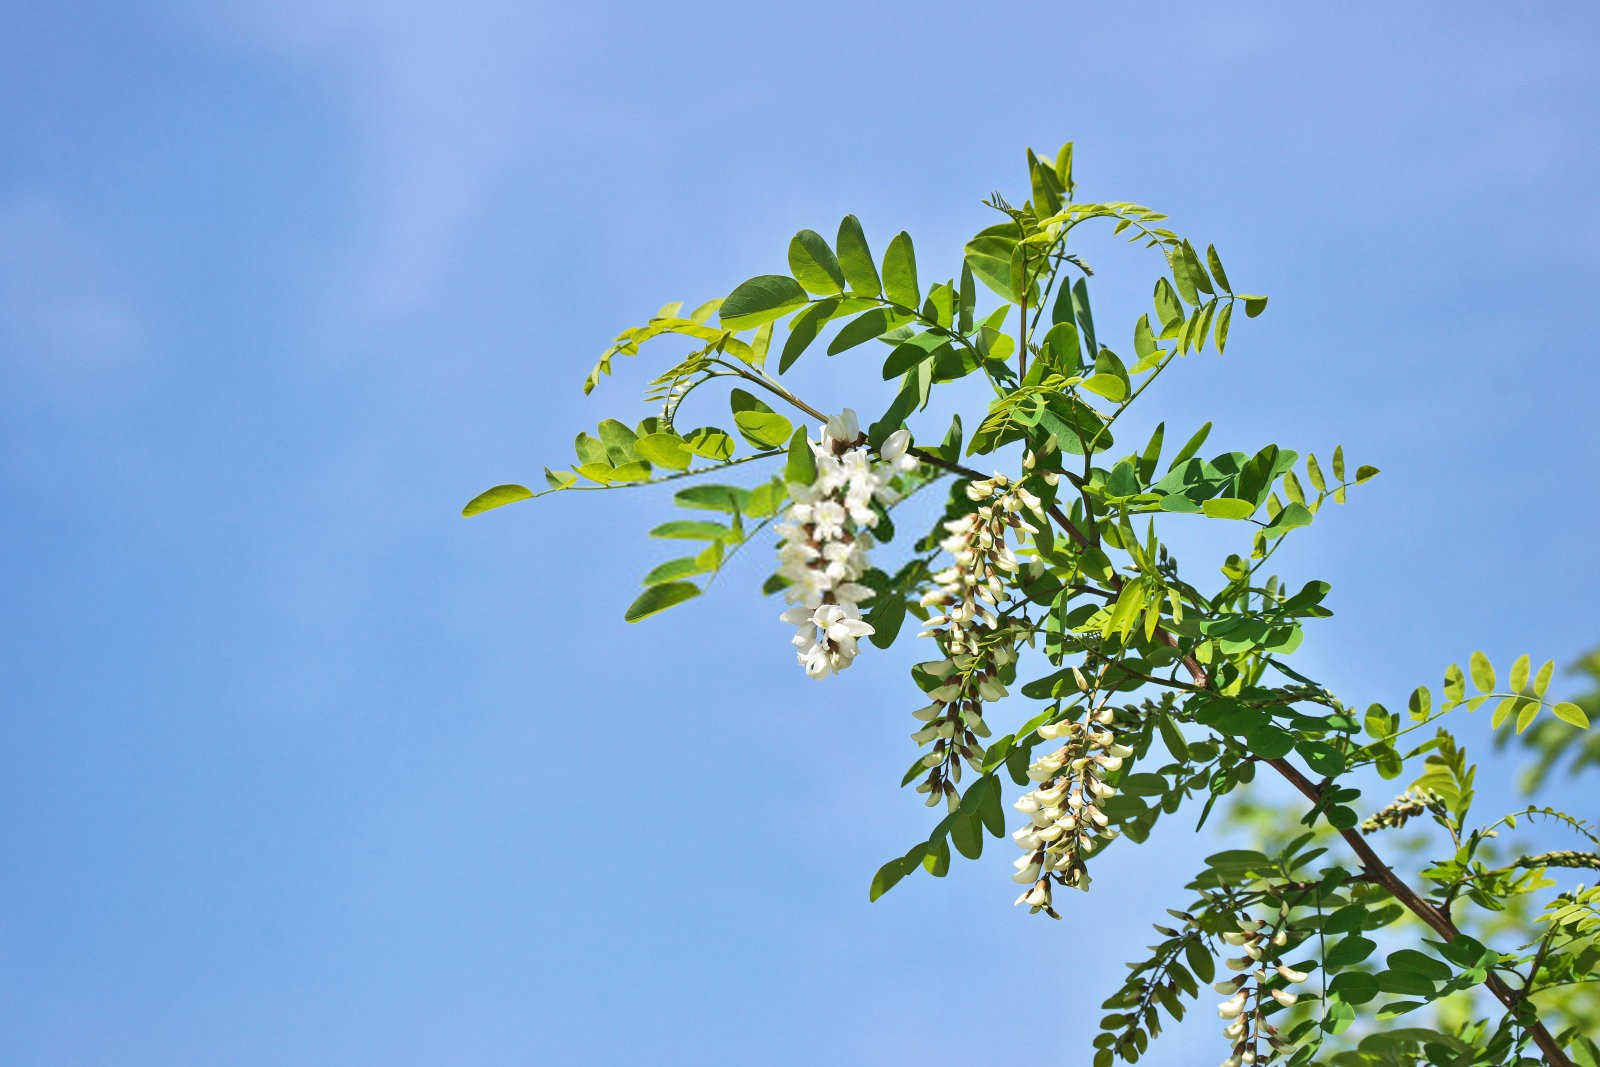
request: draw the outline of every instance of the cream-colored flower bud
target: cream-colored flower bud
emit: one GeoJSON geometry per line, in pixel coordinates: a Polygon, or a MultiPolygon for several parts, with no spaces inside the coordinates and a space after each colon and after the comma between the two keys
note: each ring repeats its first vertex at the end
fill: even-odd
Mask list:
{"type": "Polygon", "coordinates": [[[1218,1013],[1221,1018],[1230,1020],[1238,1017],[1243,1010],[1246,1002],[1246,995],[1242,991],[1233,997],[1219,1005],[1218,1013]]]}
{"type": "Polygon", "coordinates": [[[1304,982],[1308,977],[1307,973],[1295,970],[1280,964],[1276,969],[1278,973],[1287,980],[1293,982],[1304,982]]]}
{"type": "Polygon", "coordinates": [[[1285,990],[1279,989],[1272,989],[1269,994],[1280,1004],[1286,1007],[1292,1006],[1298,1001],[1298,996],[1285,990]]]}
{"type": "Polygon", "coordinates": [[[1040,862],[1029,862],[1014,875],[1012,880],[1019,884],[1026,884],[1034,881],[1039,875],[1041,867],[1040,862]]]}

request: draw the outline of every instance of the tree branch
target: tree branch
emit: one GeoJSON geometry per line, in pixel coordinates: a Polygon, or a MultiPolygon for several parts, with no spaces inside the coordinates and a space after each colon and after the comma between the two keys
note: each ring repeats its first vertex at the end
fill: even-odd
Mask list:
{"type": "MultiPolygon", "coordinates": [[[[1448,943],[1462,937],[1461,932],[1449,918],[1418,894],[1381,859],[1362,835],[1348,827],[1337,831],[1364,864],[1366,877],[1379,885],[1448,943]]],[[[1541,1051],[1549,1067],[1576,1067],[1545,1026],[1535,1017],[1523,1022],[1519,1015],[1519,1021],[1541,1051]]],[[[1273,768],[1315,806],[1322,804],[1322,791],[1284,757],[1258,761],[1273,768]]],[[[1162,627],[1156,627],[1155,637],[1179,653],[1181,662],[1199,689],[1207,690],[1211,687],[1208,673],[1194,657],[1183,649],[1177,637],[1162,627]]],[[[1524,1002],[1522,994],[1510,988],[1498,975],[1490,972],[1483,983],[1514,1017],[1524,1002]]],[[[1055,508],[1051,513],[1070,535],[1075,532],[1055,508]]],[[[1120,576],[1113,575],[1113,584],[1120,589],[1120,576]]]]}

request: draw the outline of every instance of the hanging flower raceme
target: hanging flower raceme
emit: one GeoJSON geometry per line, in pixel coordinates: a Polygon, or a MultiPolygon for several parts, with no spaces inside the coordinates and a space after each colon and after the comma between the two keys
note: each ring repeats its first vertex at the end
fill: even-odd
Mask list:
{"type": "Polygon", "coordinates": [[[920,665],[923,672],[940,683],[928,692],[930,703],[914,712],[913,717],[926,724],[910,736],[919,745],[933,745],[920,762],[930,770],[916,791],[928,794],[927,806],[933,807],[943,799],[952,812],[959,806],[960,795],[954,786],[961,780],[963,761],[974,771],[980,771],[984,750],[979,740],[992,734],[982,718],[984,701],[1000,700],[1008,694],[999,677],[1000,670],[1015,660],[1015,635],[1005,628],[988,634],[977,652],[960,654],[920,665]]]}
{"type": "Polygon", "coordinates": [[[909,454],[910,434],[903,428],[890,435],[879,451],[882,463],[873,463],[854,412],[847,408],[819,429],[819,440],[808,442],[815,458],[816,476],[809,485],[791,483],[787,488],[792,501],[776,529],[780,537],[778,574],[789,582],[785,597],[792,606],[781,615],[782,620],[796,627],[797,658],[809,676],[820,679],[848,667],[856,655],[858,639],[874,632],[862,618],[860,604],[874,593],[858,581],[869,567],[868,551],[874,544],[869,530],[879,522],[873,503],[887,506],[897,499],[888,484],[897,472],[914,470],[918,462],[909,454]]]}
{"type": "Polygon", "coordinates": [[[979,740],[991,734],[982,717],[984,704],[1007,696],[998,673],[1016,659],[1017,635],[995,615],[1009,581],[1020,566],[1007,540],[1008,534],[1018,541],[1034,530],[1040,504],[1037,497],[997,473],[990,478],[969,483],[964,492],[978,506],[974,511],[944,524],[948,534],[940,547],[952,556],[952,565],[932,576],[937,586],[922,597],[921,604],[936,611],[919,636],[936,638],[945,657],[922,668],[942,683],[929,692],[931,703],[912,714],[926,725],[911,735],[915,742],[933,747],[921,760],[930,771],[918,787],[932,807],[942,798],[953,812],[958,805],[962,762],[979,771],[983,750],[979,740]]]}
{"type": "Polygon", "coordinates": [[[1044,739],[1066,739],[1061,748],[1032,762],[1027,776],[1040,785],[1013,804],[1030,822],[1011,836],[1025,854],[1016,861],[1014,881],[1032,885],[1014,903],[1030,905],[1030,913],[1042,912],[1059,919],[1051,904],[1052,882],[1085,890],[1091,884],[1084,860],[1116,836],[1100,806],[1116,791],[1103,777],[1118,770],[1132,749],[1118,743],[1111,728],[1116,715],[1104,705],[1091,714],[1088,722],[1063,721],[1041,725],[1036,732],[1044,739]]]}
{"type": "Polygon", "coordinates": [[[1005,476],[996,472],[991,478],[968,483],[965,495],[979,506],[972,512],[944,524],[949,534],[940,546],[954,558],[951,566],[931,576],[937,587],[921,597],[922,605],[938,610],[919,636],[938,636],[947,654],[977,653],[979,630],[997,627],[996,608],[1003,597],[1006,582],[1018,569],[1018,561],[1007,541],[1008,533],[1018,541],[1035,531],[1041,505],[1039,499],[1022,486],[1009,483],[1005,476]]]}
{"type": "Polygon", "coordinates": [[[1286,907],[1275,929],[1255,918],[1239,918],[1235,930],[1222,933],[1222,941],[1242,949],[1244,956],[1225,960],[1229,969],[1246,973],[1214,984],[1215,991],[1227,997],[1218,1007],[1218,1016],[1226,1022],[1223,1032],[1231,1044],[1231,1052],[1220,1067],[1271,1063],[1292,1047],[1265,1016],[1274,1010],[1294,1006],[1299,996],[1286,986],[1307,980],[1307,973],[1290,968],[1278,960],[1285,949],[1298,938],[1285,921],[1286,907]]]}

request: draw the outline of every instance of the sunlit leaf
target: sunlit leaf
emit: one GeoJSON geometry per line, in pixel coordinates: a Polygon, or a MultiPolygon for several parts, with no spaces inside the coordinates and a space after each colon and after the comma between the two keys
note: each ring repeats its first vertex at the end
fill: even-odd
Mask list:
{"type": "Polygon", "coordinates": [[[531,498],[534,494],[532,490],[518,484],[503,484],[496,486],[477,495],[463,507],[461,514],[466,518],[512,503],[531,498]]]}
{"type": "Polygon", "coordinates": [[[674,581],[653,585],[644,591],[627,609],[624,616],[625,621],[632,623],[653,615],[699,595],[701,591],[699,587],[689,582],[674,581]]]}

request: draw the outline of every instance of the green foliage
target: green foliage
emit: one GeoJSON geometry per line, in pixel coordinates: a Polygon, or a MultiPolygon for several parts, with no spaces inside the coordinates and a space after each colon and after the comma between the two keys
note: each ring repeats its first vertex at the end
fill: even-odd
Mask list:
{"type": "MultiPolygon", "coordinates": [[[[842,670],[863,638],[884,649],[920,630],[932,654],[912,667],[916,756],[902,778],[943,814],[925,838],[884,862],[868,884],[873,901],[919,870],[939,878],[1016,825],[1018,904],[1053,918],[1070,908],[1059,891],[1086,890],[1101,851],[1144,843],[1163,819],[1252,818],[1246,789],[1259,775],[1284,780],[1301,800],[1292,819],[1275,809],[1253,824],[1258,846],[1215,853],[1185,886],[1189,897],[1105,1002],[1091,1063],[1135,1062],[1211,982],[1222,997],[1226,1063],[1495,1065],[1596,1063],[1575,990],[1600,981],[1600,895],[1581,886],[1561,888],[1552,873],[1600,867],[1600,844],[1586,822],[1540,806],[1476,824],[1477,769],[1443,718],[1489,706],[1488,728],[1536,747],[1545,770],[1571,754],[1574,766],[1600,765],[1600,748],[1585,730],[1600,698],[1553,699],[1554,664],[1520,656],[1501,672],[1481,651],[1445,669],[1443,682],[1359,711],[1291,664],[1309,621],[1330,614],[1326,582],[1286,583],[1266,569],[1279,546],[1379,471],[1273,443],[1216,452],[1207,421],[1162,465],[1168,427],[1126,439],[1125,412],[1179,359],[1235,343],[1233,325],[1264,313],[1267,297],[1237,292],[1216,246],[1179,236],[1160,212],[1129,202],[1078,203],[1071,144],[1050,156],[1028,151],[1026,197],[1018,207],[997,192],[986,203],[999,217],[968,240],[950,277],[929,277],[904,231],[875,260],[860,221],[846,215],[833,242],[805,228],[788,243],[787,274],[760,274],[684,316],[675,304],[617,338],[585,382],[586,392],[648,340],[677,338],[686,349],[646,384],[647,419],[606,418],[574,441],[571,469],[546,470],[546,490],[497,485],[466,505],[468,515],[554,492],[612,490],[687,479],[672,498],[680,513],[649,532],[689,553],[650,563],[627,622],[694,600],[734,555],[775,521],[784,549],[763,590],[795,604],[801,660],[820,646],[842,670]],[[1095,222],[1159,254],[1149,304],[1119,355],[1110,325],[1096,321],[1075,230],[1095,222]],[[781,377],[816,347],[860,365],[864,381],[896,382],[885,408],[811,432],[827,415],[793,393],[781,377]],[[1183,571],[1163,540],[1172,525],[1211,521],[1237,545],[1212,572],[1183,571]],[[935,388],[966,406],[971,378],[986,405],[971,431],[916,426],[935,388]],[[896,531],[898,500],[947,480],[943,511],[927,530],[896,531]],[[1578,838],[1578,848],[1514,853],[1499,836],[1535,819],[1578,838]],[[678,428],[678,411],[706,387],[726,398],[732,427],[678,428]],[[858,564],[847,580],[827,569],[894,541],[910,546],[899,563],[858,564]],[[1421,839],[1427,852],[1412,869],[1392,867],[1375,851],[1421,839]],[[1028,709],[1009,730],[988,722],[1014,690],[1028,709]],[[1388,804],[1368,797],[1371,771],[1406,788],[1388,804]],[[723,472],[759,463],[763,479],[735,485],[723,472]],[[964,464],[973,455],[1012,469],[991,476],[964,464]],[[1472,917],[1514,924],[1521,941],[1472,917]]],[[[1208,360],[1187,373],[1229,373],[1208,360]]]]}

